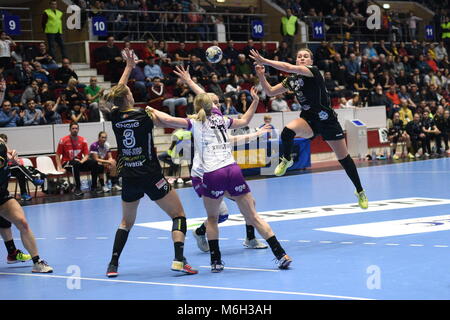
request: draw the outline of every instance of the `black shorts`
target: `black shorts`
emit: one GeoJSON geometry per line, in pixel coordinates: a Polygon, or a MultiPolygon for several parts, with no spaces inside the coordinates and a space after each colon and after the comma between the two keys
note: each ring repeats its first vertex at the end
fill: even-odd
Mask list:
{"type": "MultiPolygon", "coordinates": [[[[12,195],[11,197],[8,191],[0,191],[0,206],[4,204],[11,199],[13,199],[12,195]]],[[[7,229],[11,227],[11,223],[9,221],[4,218],[0,216],[0,228],[7,229]]]]}
{"type": "Polygon", "coordinates": [[[171,190],[171,186],[163,175],[160,173],[155,175],[133,178],[122,177],[122,193],[121,197],[124,202],[132,202],[140,199],[146,194],[152,201],[156,201],[161,199],[168,194],[171,190]]]}
{"type": "Polygon", "coordinates": [[[316,136],[321,135],[324,141],[331,140],[339,140],[345,138],[344,132],[340,124],[336,118],[330,119],[324,121],[312,119],[305,117],[299,116],[302,118],[308,123],[312,130],[315,135],[309,139],[313,140],[316,136]]]}

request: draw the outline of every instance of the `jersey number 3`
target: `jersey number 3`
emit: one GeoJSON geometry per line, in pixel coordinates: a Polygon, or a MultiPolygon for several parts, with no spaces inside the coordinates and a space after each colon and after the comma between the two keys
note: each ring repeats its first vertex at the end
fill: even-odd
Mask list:
{"type": "Polygon", "coordinates": [[[132,148],[135,146],[136,142],[135,136],[134,135],[134,131],[131,129],[127,129],[123,131],[123,135],[124,139],[122,140],[124,147],[128,148],[132,148]]]}

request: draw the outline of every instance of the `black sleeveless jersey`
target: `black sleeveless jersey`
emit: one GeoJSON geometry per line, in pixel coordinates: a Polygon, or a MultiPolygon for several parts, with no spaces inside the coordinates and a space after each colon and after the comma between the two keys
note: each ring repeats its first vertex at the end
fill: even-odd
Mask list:
{"type": "Polygon", "coordinates": [[[117,163],[118,171],[120,176],[129,178],[140,177],[147,175],[152,175],[156,173],[161,173],[161,169],[154,146],[152,131],[154,124],[145,111],[141,109],[130,109],[126,111],[120,111],[116,106],[111,113],[111,119],[114,133],[115,133],[118,149],[118,158],[117,163]]]}
{"type": "Polygon", "coordinates": [[[403,130],[404,132],[404,125],[402,120],[397,121],[399,122],[392,121],[392,126],[393,127],[389,128],[389,135],[393,135],[401,133],[403,130]]]}
{"type": "Polygon", "coordinates": [[[282,85],[286,88],[294,92],[298,101],[301,106],[301,117],[310,120],[324,121],[337,119],[335,113],[331,107],[330,99],[325,84],[324,80],[318,68],[314,66],[306,66],[312,73],[314,77],[308,77],[298,74],[291,75],[282,81],[282,85]]]}

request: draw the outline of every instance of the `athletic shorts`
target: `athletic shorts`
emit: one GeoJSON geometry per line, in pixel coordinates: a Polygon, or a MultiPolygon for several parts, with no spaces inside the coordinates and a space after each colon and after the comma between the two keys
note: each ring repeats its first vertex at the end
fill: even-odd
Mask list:
{"type": "Polygon", "coordinates": [[[197,177],[191,177],[192,185],[192,186],[194,189],[194,190],[200,198],[203,196],[203,188],[202,186],[203,182],[201,178],[197,177]]]}
{"type": "Polygon", "coordinates": [[[235,163],[211,172],[205,173],[203,177],[203,182],[201,185],[202,191],[201,189],[202,195],[210,198],[217,199],[223,196],[227,192],[232,196],[239,196],[250,192],[250,189],[246,182],[244,178],[240,167],[235,163]]]}
{"type": "Polygon", "coordinates": [[[168,194],[171,190],[171,186],[163,175],[160,173],[156,175],[134,178],[130,178],[122,177],[122,192],[121,197],[124,202],[132,202],[140,199],[146,194],[152,201],[156,201],[161,199],[168,194]]]}
{"type": "Polygon", "coordinates": [[[336,117],[336,118],[323,121],[318,120],[310,119],[301,116],[309,125],[313,131],[314,136],[309,139],[313,140],[316,136],[321,135],[324,141],[331,140],[339,140],[345,138],[343,129],[342,128],[336,117]]]}

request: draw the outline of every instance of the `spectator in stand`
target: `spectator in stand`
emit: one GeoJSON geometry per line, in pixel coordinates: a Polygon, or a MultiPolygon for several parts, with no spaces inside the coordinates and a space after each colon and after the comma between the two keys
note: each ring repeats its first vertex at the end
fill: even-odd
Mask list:
{"type": "Polygon", "coordinates": [[[171,63],[172,62],[168,52],[168,45],[166,41],[162,40],[158,42],[158,46],[156,50],[155,49],[155,54],[156,54],[159,60],[159,64],[162,65],[170,65],[171,63]]]}
{"type": "Polygon", "coordinates": [[[407,86],[410,82],[410,77],[406,74],[405,70],[400,70],[398,75],[399,76],[395,77],[394,81],[397,85],[402,86],[407,86]]]}
{"type": "MultiPolygon", "coordinates": [[[[121,71],[123,64],[123,60],[120,49],[114,44],[115,39],[112,35],[107,38],[107,44],[103,46],[96,49],[94,53],[97,66],[106,65],[106,69],[105,80],[109,80],[114,83],[117,83],[119,80],[121,75],[121,71]]],[[[145,49],[144,51],[144,57],[145,55],[145,49]]]]}
{"type": "Polygon", "coordinates": [[[414,15],[414,14],[411,10],[409,13],[409,16],[406,21],[408,26],[409,36],[410,41],[412,41],[416,39],[417,22],[422,21],[423,19],[414,15]]]}
{"type": "Polygon", "coordinates": [[[347,78],[354,77],[356,73],[359,73],[360,71],[360,66],[356,58],[356,56],[354,53],[350,53],[349,58],[345,63],[346,69],[348,76],[347,78]]]}
{"type": "Polygon", "coordinates": [[[194,47],[190,52],[190,56],[194,55],[202,61],[200,62],[206,62],[206,55],[203,41],[199,40],[197,40],[196,43],[196,47],[194,47]]]}
{"type": "Polygon", "coordinates": [[[246,59],[244,54],[239,54],[238,58],[239,60],[235,67],[235,74],[245,81],[250,81],[253,77],[253,73],[252,71],[253,69],[249,62],[246,59]]]}
{"type": "Polygon", "coordinates": [[[345,61],[347,61],[349,58],[350,60],[350,56],[353,52],[354,55],[354,51],[352,47],[350,47],[348,40],[344,40],[341,46],[338,51],[338,52],[345,61]]]}
{"type": "Polygon", "coordinates": [[[294,63],[292,56],[290,53],[287,42],[283,41],[279,47],[274,51],[274,59],[280,61],[291,63],[294,63]]]}
{"type": "Polygon", "coordinates": [[[227,42],[227,46],[223,51],[223,59],[226,59],[228,64],[230,65],[234,65],[237,64],[238,60],[239,53],[234,47],[234,41],[232,40],[228,40],[227,42]]]}
{"type": "Polygon", "coordinates": [[[435,139],[435,137],[441,133],[438,128],[437,128],[433,118],[430,117],[430,113],[429,112],[425,110],[423,113],[422,120],[422,130],[425,134],[425,147],[424,152],[425,150],[424,156],[428,157],[431,155],[435,156],[434,155],[431,148],[431,141],[435,139]]]}
{"type": "Polygon", "coordinates": [[[347,100],[345,108],[359,108],[363,107],[363,102],[359,94],[357,93],[356,93],[350,98],[352,99],[347,100]]]}
{"type": "Polygon", "coordinates": [[[413,120],[413,114],[410,107],[409,108],[408,101],[405,99],[401,99],[400,108],[400,110],[398,111],[400,119],[401,119],[403,123],[407,123],[413,120]]]}
{"type": "Polygon", "coordinates": [[[440,96],[437,92],[437,87],[435,84],[431,83],[425,97],[425,100],[430,102],[433,101],[437,102],[440,100],[440,96]]]}
{"type": "Polygon", "coordinates": [[[245,93],[247,97],[247,100],[251,101],[251,96],[249,91],[245,89],[242,89],[240,85],[243,81],[239,79],[238,75],[234,75],[230,78],[230,82],[226,85],[225,90],[225,96],[230,97],[235,101],[237,101],[239,96],[243,93],[245,93]]]}
{"type": "Polygon", "coordinates": [[[247,42],[246,46],[241,50],[241,54],[242,52],[246,57],[248,60],[249,58],[250,51],[255,49],[254,45],[254,41],[252,39],[248,39],[247,42]]]}
{"type": "Polygon", "coordinates": [[[144,68],[144,73],[146,78],[148,79],[152,79],[156,77],[157,77],[162,80],[164,79],[164,76],[160,66],[157,64],[155,64],[155,59],[150,57],[150,58],[147,59],[147,63],[144,68]]]}
{"type": "Polygon", "coordinates": [[[173,64],[176,65],[185,65],[189,62],[190,58],[190,56],[189,52],[186,51],[185,46],[185,42],[179,42],[179,46],[174,52],[174,59],[173,64]]]}
{"type": "Polygon", "coordinates": [[[358,72],[355,74],[355,78],[353,84],[353,88],[355,92],[356,89],[356,91],[361,97],[362,101],[366,101],[368,98],[369,91],[368,90],[366,82],[368,82],[362,78],[360,73],[358,72]]]}
{"type": "Polygon", "coordinates": [[[346,67],[339,53],[335,53],[333,58],[333,62],[330,65],[330,71],[332,75],[333,79],[337,80],[340,86],[341,85],[345,85],[346,83],[347,74],[346,67]]]}
{"type": "Polygon", "coordinates": [[[375,78],[375,74],[373,72],[369,72],[368,77],[365,83],[366,86],[369,91],[369,93],[375,90],[375,88],[379,83],[377,79],[375,78]]]}
{"type": "Polygon", "coordinates": [[[112,191],[120,191],[122,188],[119,186],[117,169],[117,163],[113,158],[109,143],[107,141],[107,132],[101,131],[98,136],[98,140],[90,145],[90,158],[96,162],[96,166],[95,171],[99,174],[99,178],[100,186],[94,192],[99,193],[109,192],[111,190],[105,185],[105,181],[103,177],[103,174],[106,169],[107,173],[107,177],[111,180],[112,186],[112,191]]]}
{"type": "Polygon", "coordinates": [[[84,92],[86,96],[87,103],[89,110],[89,120],[93,122],[97,122],[100,121],[99,101],[102,96],[105,89],[97,85],[97,77],[93,76],[90,79],[90,83],[89,85],[85,87],[84,92]]]}
{"type": "Polygon", "coordinates": [[[34,57],[34,61],[41,63],[42,67],[47,70],[51,70],[58,69],[58,66],[55,61],[53,57],[49,54],[47,50],[46,45],[43,41],[39,45],[38,53],[37,51],[37,56],[34,57]]]}
{"type": "Polygon", "coordinates": [[[46,102],[49,101],[54,101],[55,99],[53,92],[50,89],[49,91],[49,86],[47,83],[43,83],[41,86],[39,91],[40,101],[42,105],[46,102]]]}
{"type": "Polygon", "coordinates": [[[23,125],[26,126],[39,125],[43,124],[44,120],[43,119],[43,115],[41,110],[36,108],[36,104],[34,100],[30,99],[27,103],[27,109],[25,109],[25,111],[23,119],[23,125]]]}
{"type": "Polygon", "coordinates": [[[58,106],[54,101],[47,101],[44,103],[43,114],[43,124],[61,124],[62,122],[61,115],[57,112],[58,106]]]}
{"type": "Polygon", "coordinates": [[[80,172],[85,171],[91,171],[91,190],[95,191],[97,188],[97,180],[98,174],[95,160],[89,159],[90,154],[89,153],[87,141],[84,137],[78,135],[79,129],[78,123],[72,122],[69,124],[70,134],[60,139],[56,153],[55,162],[56,160],[56,169],[61,172],[66,172],[66,170],[72,173],[75,181],[74,195],[78,197],[84,194],[81,190],[80,172]]]}
{"type": "Polygon", "coordinates": [[[86,98],[84,94],[77,89],[78,80],[74,78],[70,78],[65,89],[64,88],[63,94],[65,95],[69,108],[71,108],[75,105],[77,104],[81,106],[82,104],[85,108],[86,106],[86,98]]]}
{"type": "MultiPolygon", "coordinates": [[[[377,52],[380,54],[384,54],[386,56],[392,55],[396,56],[395,55],[392,51],[392,48],[390,51],[386,46],[385,41],[386,40],[382,39],[380,41],[379,47],[377,48],[377,52]]],[[[392,44],[395,44],[395,42],[392,42],[392,44]]]]}
{"type": "Polygon", "coordinates": [[[431,53],[428,53],[425,62],[428,64],[429,68],[435,72],[437,72],[439,68],[431,53]]]}
{"type": "Polygon", "coordinates": [[[58,1],[54,0],[50,2],[50,8],[44,10],[42,17],[42,28],[47,37],[47,41],[49,46],[49,53],[51,57],[56,57],[54,49],[55,43],[59,46],[61,53],[62,58],[66,58],[67,56],[65,47],[62,35],[63,31],[63,21],[62,23],[63,12],[57,9],[57,2],[58,1]]]}
{"type": "Polygon", "coordinates": [[[416,39],[412,40],[410,47],[407,49],[409,58],[414,60],[419,58],[419,56],[423,54],[423,50],[422,49],[419,45],[417,41],[416,39]]]}
{"type": "Polygon", "coordinates": [[[232,79],[232,74],[231,67],[227,64],[227,60],[226,59],[222,59],[220,62],[214,65],[214,70],[217,75],[218,73],[219,78],[221,81],[230,79],[231,77],[232,79]]]}
{"type": "Polygon", "coordinates": [[[68,58],[64,58],[62,62],[62,66],[61,67],[57,69],[55,76],[55,84],[57,87],[64,88],[68,83],[70,78],[78,79],[78,77],[75,71],[71,68],[70,64],[70,60],[68,58]]]}
{"type": "Polygon", "coordinates": [[[154,43],[153,39],[150,38],[146,40],[146,43],[143,50],[143,54],[142,58],[145,60],[149,58],[156,58],[156,46],[154,43]]]}
{"type": "Polygon", "coordinates": [[[416,67],[413,71],[413,72],[410,82],[411,80],[411,83],[416,85],[418,87],[422,87],[424,84],[424,78],[423,74],[421,74],[419,69],[417,68],[416,67]]]}
{"type": "Polygon", "coordinates": [[[437,154],[441,155],[443,150],[445,152],[449,151],[449,146],[448,142],[449,138],[448,134],[450,130],[450,120],[448,115],[450,114],[450,110],[445,111],[444,106],[439,106],[434,117],[434,122],[439,133],[435,135],[436,149],[437,154]],[[442,150],[442,140],[444,143],[445,148],[442,150]],[[445,117],[445,112],[447,112],[447,117],[445,117]]]}
{"type": "Polygon", "coordinates": [[[279,94],[272,98],[271,101],[271,111],[276,112],[286,112],[290,111],[289,107],[286,100],[284,98],[284,94],[279,94]]]}
{"type": "Polygon", "coordinates": [[[383,89],[381,85],[377,85],[375,89],[375,92],[372,92],[369,101],[369,106],[386,106],[386,110],[390,110],[390,109],[392,105],[392,101],[386,97],[386,96],[383,91],[383,89]]]}
{"type": "Polygon", "coordinates": [[[87,109],[85,105],[82,105],[78,103],[77,103],[73,105],[70,111],[70,120],[73,122],[81,123],[83,122],[87,122],[89,121],[87,113],[87,109]]]}
{"type": "Polygon", "coordinates": [[[131,42],[129,41],[124,41],[124,49],[121,50],[121,55],[123,60],[125,60],[125,49],[127,49],[131,51],[134,57],[135,63],[137,64],[141,62],[143,62],[143,60],[139,59],[135,52],[131,47],[131,42]]]}
{"type": "Polygon", "coordinates": [[[139,94],[136,101],[145,101],[147,98],[147,94],[148,88],[152,86],[151,78],[147,78],[145,75],[143,67],[146,65],[143,63],[138,63],[132,70],[129,79],[130,82],[133,82],[134,88],[139,94]]]}
{"type": "Polygon", "coordinates": [[[225,97],[224,102],[221,106],[221,111],[223,115],[230,115],[239,114],[239,113],[234,106],[233,101],[231,97],[225,97]]]}
{"type": "Polygon", "coordinates": [[[178,106],[187,106],[188,102],[186,96],[189,90],[189,88],[185,87],[183,82],[178,77],[173,93],[173,97],[165,99],[163,102],[163,106],[167,107],[169,109],[169,113],[174,117],[179,115],[179,113],[175,111],[178,106]]]}
{"type": "Polygon", "coordinates": [[[245,93],[241,93],[236,103],[236,109],[239,113],[244,114],[247,110],[249,106],[251,103],[247,98],[245,93]]]}
{"type": "Polygon", "coordinates": [[[2,72],[7,69],[8,69],[11,64],[11,46],[16,46],[16,44],[4,31],[0,33],[0,72],[2,72]]]}
{"type": "Polygon", "coordinates": [[[407,90],[407,89],[406,85],[402,85],[401,87],[400,85],[400,90],[398,93],[400,99],[405,99],[407,103],[410,107],[411,108],[416,108],[416,105],[412,99],[410,94],[407,90]]]}
{"type": "Polygon", "coordinates": [[[413,120],[407,123],[406,127],[406,131],[410,137],[411,141],[411,151],[408,155],[408,157],[413,158],[414,156],[419,159],[420,155],[418,152],[420,149],[425,150],[425,145],[424,147],[426,135],[422,130],[422,123],[420,114],[416,112],[413,117],[413,120]]]}
{"type": "Polygon", "coordinates": [[[423,81],[426,86],[430,86],[432,84],[436,84],[434,85],[440,86],[441,84],[440,79],[438,78],[433,70],[431,70],[424,76],[423,81]]]}
{"type": "Polygon", "coordinates": [[[156,77],[152,79],[152,81],[153,85],[151,87],[148,95],[149,105],[154,108],[157,109],[162,107],[165,96],[165,89],[164,84],[159,77],[156,77]]]}
{"type": "Polygon", "coordinates": [[[26,88],[22,94],[21,99],[21,105],[25,107],[27,103],[27,101],[31,100],[31,99],[40,104],[41,102],[39,92],[39,88],[38,84],[36,80],[31,81],[31,85],[26,88]]]}
{"type": "Polygon", "coordinates": [[[442,61],[446,57],[448,57],[448,52],[443,42],[444,41],[440,41],[438,45],[437,45],[434,50],[436,57],[436,61],[437,59],[438,63],[442,61]]]}
{"type": "Polygon", "coordinates": [[[386,93],[387,98],[389,98],[392,102],[393,104],[400,105],[400,99],[396,91],[396,85],[391,85],[389,89],[386,93]]]}
{"type": "Polygon", "coordinates": [[[342,91],[343,87],[341,85],[340,87],[338,83],[336,80],[332,79],[331,75],[332,74],[328,71],[324,73],[325,88],[326,87],[328,92],[329,92],[331,98],[341,97],[342,95],[342,91]]]}
{"type": "Polygon", "coordinates": [[[317,63],[318,68],[325,71],[329,71],[329,66],[332,62],[330,55],[330,53],[327,47],[327,43],[326,41],[322,41],[320,47],[316,49],[314,56],[317,63]]]}
{"type": "Polygon", "coordinates": [[[219,85],[219,80],[217,75],[216,74],[213,74],[210,76],[210,80],[208,84],[209,90],[209,92],[216,94],[219,99],[220,103],[224,101],[224,93],[220,84],[219,85]]]}
{"type": "Polygon", "coordinates": [[[20,111],[20,109],[16,108],[12,108],[12,103],[8,100],[4,100],[2,105],[2,109],[0,111],[0,127],[15,127],[23,125],[23,123],[24,111],[20,111]]]}
{"type": "MultiPolygon", "coordinates": [[[[193,34],[197,35],[197,39],[204,41],[206,40],[206,32],[204,24],[203,26],[204,19],[205,21],[204,17],[200,12],[199,7],[194,3],[190,3],[190,5],[189,12],[186,17],[187,21],[186,21],[188,28],[187,32],[193,34]]],[[[202,58],[201,56],[198,57],[202,58]]],[[[204,61],[203,58],[202,61],[204,61]]]]}
{"type": "Polygon", "coordinates": [[[33,80],[36,80],[38,83],[38,85],[45,83],[50,84],[53,80],[49,72],[45,69],[42,66],[39,62],[35,62],[33,63],[34,67],[33,76],[33,80]]]}
{"type": "Polygon", "coordinates": [[[421,53],[416,61],[415,66],[419,69],[420,73],[425,74],[429,72],[429,70],[433,70],[432,69],[429,64],[425,61],[424,57],[421,53]]]}
{"type": "Polygon", "coordinates": [[[31,64],[27,61],[23,61],[21,65],[23,67],[19,68],[15,68],[13,75],[14,79],[17,83],[19,88],[24,88],[30,85],[33,79],[33,70],[34,70],[31,64]]]}
{"type": "Polygon", "coordinates": [[[376,50],[373,45],[373,43],[370,39],[367,43],[366,49],[365,47],[363,51],[363,56],[367,56],[370,60],[373,56],[374,57],[378,58],[378,54],[376,50]]]}
{"type": "Polygon", "coordinates": [[[369,61],[367,56],[362,56],[361,59],[360,67],[360,71],[362,78],[367,78],[370,71],[371,72],[372,72],[371,65],[369,61]]]}

